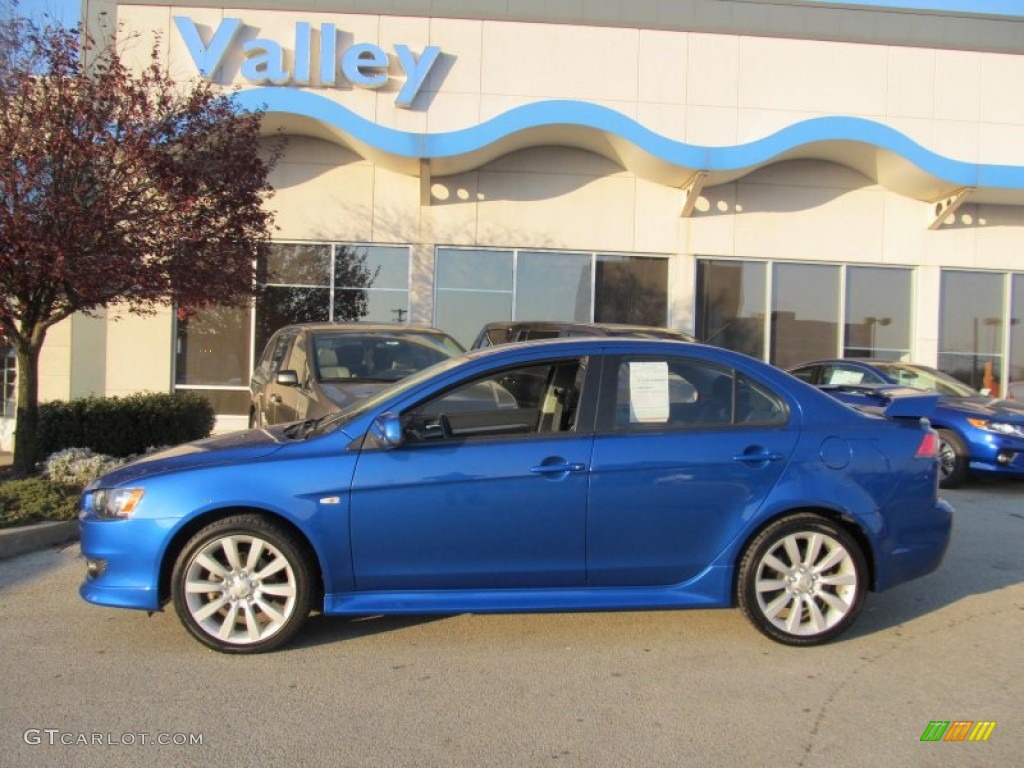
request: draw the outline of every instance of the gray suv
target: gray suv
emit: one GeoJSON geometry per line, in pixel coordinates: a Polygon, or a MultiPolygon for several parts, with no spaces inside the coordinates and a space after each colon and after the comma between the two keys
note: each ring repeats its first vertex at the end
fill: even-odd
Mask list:
{"type": "Polygon", "coordinates": [[[605,336],[621,336],[694,342],[695,338],[687,333],[669,328],[615,323],[550,321],[499,321],[486,324],[480,332],[472,345],[472,349],[507,343],[550,338],[605,336]]]}
{"type": "Polygon", "coordinates": [[[257,427],[323,417],[370,395],[399,379],[464,351],[457,341],[438,329],[397,324],[347,323],[308,323],[285,326],[272,336],[251,378],[250,427],[257,427]]]}

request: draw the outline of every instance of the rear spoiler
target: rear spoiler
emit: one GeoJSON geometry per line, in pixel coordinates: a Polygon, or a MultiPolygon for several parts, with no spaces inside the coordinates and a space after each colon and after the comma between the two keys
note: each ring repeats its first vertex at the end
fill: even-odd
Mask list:
{"type": "Polygon", "coordinates": [[[931,418],[938,403],[939,396],[935,393],[927,392],[917,389],[893,385],[865,385],[843,384],[839,385],[821,385],[820,389],[829,393],[841,393],[859,395],[870,401],[864,404],[873,410],[880,409],[883,416],[890,418],[903,418],[910,419],[931,418]]]}

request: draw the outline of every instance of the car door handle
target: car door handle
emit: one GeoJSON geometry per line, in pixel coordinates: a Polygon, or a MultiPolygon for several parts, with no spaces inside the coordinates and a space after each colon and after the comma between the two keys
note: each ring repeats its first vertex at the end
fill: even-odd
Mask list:
{"type": "Polygon", "coordinates": [[[732,457],[734,461],[746,463],[762,463],[772,461],[778,461],[782,459],[783,455],[777,452],[758,451],[754,452],[744,453],[732,457]]]}
{"type": "Polygon", "coordinates": [[[586,465],[582,463],[561,462],[561,463],[539,465],[530,468],[530,472],[541,474],[555,474],[585,471],[586,465]]]}

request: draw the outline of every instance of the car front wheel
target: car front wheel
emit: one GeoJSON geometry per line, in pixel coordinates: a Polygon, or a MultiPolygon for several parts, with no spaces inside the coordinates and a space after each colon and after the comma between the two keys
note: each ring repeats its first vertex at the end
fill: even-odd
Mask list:
{"type": "Polygon", "coordinates": [[[781,643],[797,646],[808,646],[826,642],[836,637],[851,625],[863,607],[867,589],[867,568],[863,553],[855,540],[846,531],[817,515],[805,513],[781,519],[770,525],[754,539],[744,554],[739,569],[738,602],[745,614],[762,633],[781,643]]]}
{"type": "Polygon", "coordinates": [[[939,445],[938,451],[939,457],[940,488],[957,488],[963,484],[967,476],[969,460],[964,442],[955,432],[945,429],[938,429],[939,445]]]}
{"type": "Polygon", "coordinates": [[[309,563],[302,545],[291,532],[259,515],[238,515],[219,520],[204,528],[191,538],[177,558],[172,575],[171,591],[176,612],[187,630],[202,643],[218,651],[230,653],[254,653],[271,650],[288,641],[300,628],[310,611],[312,599],[312,580],[309,563]]]}

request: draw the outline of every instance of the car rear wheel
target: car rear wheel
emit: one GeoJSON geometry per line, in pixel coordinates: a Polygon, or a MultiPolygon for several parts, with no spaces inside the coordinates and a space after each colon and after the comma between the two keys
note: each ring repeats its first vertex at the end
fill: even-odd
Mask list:
{"type": "Polygon", "coordinates": [[[863,607],[867,588],[867,569],[864,556],[858,544],[846,531],[817,515],[806,513],[783,518],[770,525],[754,539],[744,554],[739,567],[738,601],[741,608],[754,625],[768,637],[787,645],[808,646],[826,642],[836,637],[851,625],[863,607]]]}
{"type": "Polygon", "coordinates": [[[202,643],[216,650],[231,653],[254,653],[271,650],[288,641],[299,629],[310,612],[312,597],[312,576],[304,548],[294,535],[271,521],[258,515],[236,515],[210,524],[191,538],[177,558],[172,575],[172,598],[178,616],[188,631],[202,643]]]}
{"type": "Polygon", "coordinates": [[[939,456],[940,488],[957,488],[963,484],[967,476],[969,460],[964,442],[955,432],[945,429],[938,429],[939,445],[938,452],[939,456]]]}

